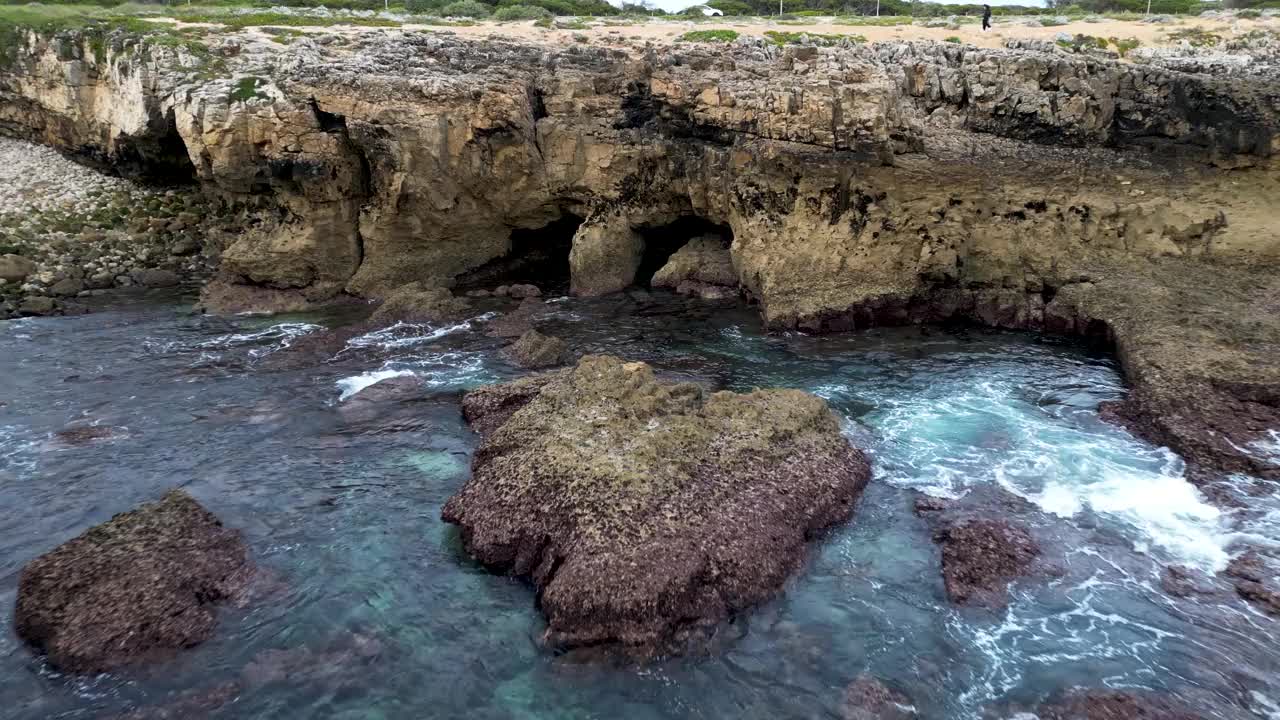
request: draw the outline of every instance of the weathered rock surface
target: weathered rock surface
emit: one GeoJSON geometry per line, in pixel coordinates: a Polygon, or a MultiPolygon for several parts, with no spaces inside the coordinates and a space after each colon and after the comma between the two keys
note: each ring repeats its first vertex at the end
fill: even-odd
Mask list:
{"type": "Polygon", "coordinates": [[[738,277],[733,265],[731,252],[718,237],[703,237],[694,239],[674,253],[668,261],[653,277],[650,284],[654,287],[676,288],[686,282],[732,287],[738,284],[738,277]]]}
{"type": "Polygon", "coordinates": [[[242,592],[252,573],[246,549],[238,532],[228,529],[183,491],[173,490],[158,501],[121,514],[28,563],[20,574],[15,620],[17,635],[45,654],[52,665],[66,672],[102,672],[157,658],[206,640],[215,628],[215,605],[232,599],[242,592]]]}
{"type": "Polygon", "coordinates": [[[485,329],[485,334],[491,337],[508,338],[518,338],[534,330],[535,314],[545,304],[540,300],[535,298],[525,299],[516,309],[515,309],[489,322],[485,329]]]}
{"type": "Polygon", "coordinates": [[[389,323],[399,321],[415,323],[451,322],[463,319],[471,309],[470,303],[464,298],[455,297],[448,289],[422,283],[412,283],[404,286],[391,293],[370,319],[373,323],[389,323]]]}
{"type": "Polygon", "coordinates": [[[9,282],[22,282],[29,275],[36,270],[36,264],[30,260],[21,256],[12,254],[0,255],[0,279],[9,282]]]}
{"type": "MultiPolygon", "coordinates": [[[[278,211],[247,228],[221,255],[226,280],[265,291],[275,307],[291,292],[314,304],[344,292],[380,299],[405,284],[436,277],[443,284],[515,251],[513,236],[577,218],[567,261],[574,292],[590,296],[626,288],[646,259],[646,232],[694,217],[729,229],[731,282],[756,302],[770,326],[833,332],[871,325],[961,319],[994,326],[1079,334],[1114,343],[1134,391],[1119,412],[1136,431],[1185,455],[1197,473],[1247,472],[1275,479],[1280,468],[1246,451],[1280,422],[1280,314],[1276,310],[1280,239],[1274,231],[1274,198],[1280,194],[1280,87],[1265,73],[1212,74],[1031,50],[991,50],[923,42],[824,48],[700,44],[626,50],[387,31],[326,43],[311,39],[225,58],[229,76],[210,79],[175,70],[198,61],[184,50],[118,36],[97,54],[84,37],[24,36],[30,58],[0,72],[0,128],[111,164],[124,172],[188,167],[211,193],[240,200],[259,197],[278,211]],[[231,103],[232,74],[263,78],[260,101],[231,103]]],[[[684,290],[700,296],[720,296],[719,285],[690,277],[684,290]]]]}
{"type": "Polygon", "coordinates": [[[1038,546],[1025,528],[1003,520],[980,518],[952,522],[935,532],[934,539],[941,547],[943,577],[948,598],[954,603],[999,608],[1007,602],[1007,586],[1012,580],[1025,573],[1040,552],[1038,546]]]}
{"type": "Polygon", "coordinates": [[[504,350],[504,355],[512,362],[521,367],[532,369],[543,369],[563,364],[569,359],[568,345],[560,338],[544,335],[535,330],[529,330],[513,344],[504,350]]]}
{"type": "Polygon", "coordinates": [[[472,479],[444,506],[443,518],[460,526],[466,549],[491,568],[533,579],[548,624],[544,640],[555,647],[606,646],[639,656],[678,651],[706,628],[774,595],[799,565],[809,535],[848,516],[870,473],[866,458],[844,440],[835,417],[821,399],[793,389],[707,394],[697,385],[658,382],[649,366],[605,356],[588,356],[571,369],[473,393],[464,400],[464,416],[487,433],[474,458],[472,479]]]}

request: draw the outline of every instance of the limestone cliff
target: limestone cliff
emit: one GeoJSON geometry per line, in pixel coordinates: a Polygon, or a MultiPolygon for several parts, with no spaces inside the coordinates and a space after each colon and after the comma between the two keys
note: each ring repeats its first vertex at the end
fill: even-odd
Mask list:
{"type": "Polygon", "coordinates": [[[1139,428],[1209,467],[1275,475],[1277,468],[1243,450],[1267,428],[1280,426],[1280,331],[1274,313],[1280,238],[1272,229],[1280,182],[1280,84],[1264,76],[1223,77],[1060,54],[916,43],[839,47],[786,46],[558,47],[408,31],[309,36],[285,46],[234,33],[197,48],[117,37],[99,52],[73,37],[28,36],[19,63],[0,72],[0,127],[127,170],[164,174],[190,169],[213,194],[266,197],[274,212],[225,251],[216,299],[289,304],[349,293],[378,298],[409,282],[455,283],[525,245],[557,240],[536,234],[543,227],[566,233],[571,288],[579,294],[607,294],[653,274],[654,254],[694,220],[688,240],[714,227],[725,237],[738,282],[772,326],[834,331],[873,324],[966,318],[990,325],[1073,332],[1117,341],[1135,391],[1130,410],[1147,420],[1213,411],[1219,420],[1139,428]]]}

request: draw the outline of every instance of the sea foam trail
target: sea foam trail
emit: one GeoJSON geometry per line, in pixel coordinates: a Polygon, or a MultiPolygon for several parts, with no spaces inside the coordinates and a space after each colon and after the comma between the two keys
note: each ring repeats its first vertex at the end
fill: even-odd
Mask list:
{"type": "Polygon", "coordinates": [[[296,338],[321,330],[322,326],[309,323],[279,323],[255,332],[226,334],[201,343],[195,348],[205,350],[215,350],[270,343],[262,347],[255,347],[249,351],[249,357],[258,358],[289,347],[296,338]]]}
{"type": "Polygon", "coordinates": [[[987,381],[936,389],[932,392],[890,401],[874,421],[884,440],[879,450],[878,474],[891,483],[946,497],[959,497],[975,484],[993,482],[1058,517],[1073,518],[1089,513],[1109,518],[1123,528],[1135,551],[1161,555],[1161,560],[1196,566],[1212,573],[1224,569],[1230,559],[1231,529],[1222,511],[1207,502],[1203,494],[1183,477],[1184,463],[1168,449],[1148,446],[1122,430],[1093,421],[1082,421],[1070,413],[1027,397],[1026,389],[1016,383],[987,381]]]}
{"type": "Polygon", "coordinates": [[[343,401],[365,389],[381,381],[397,377],[413,376],[417,374],[410,370],[380,369],[341,379],[336,383],[341,392],[338,401],[343,401]]]}
{"type": "Polygon", "coordinates": [[[409,347],[434,341],[450,335],[473,330],[475,323],[487,321],[495,317],[497,313],[486,313],[455,324],[437,327],[431,324],[419,324],[398,322],[390,326],[355,337],[347,342],[347,348],[367,348],[374,347],[388,350],[409,347]]]}
{"type": "Polygon", "coordinates": [[[388,362],[378,369],[340,379],[336,383],[340,391],[339,401],[345,400],[361,390],[383,380],[396,377],[413,376],[419,377],[425,386],[440,389],[465,389],[484,383],[498,381],[498,377],[490,372],[482,352],[446,351],[444,352],[422,353],[408,359],[403,358],[388,362]]]}

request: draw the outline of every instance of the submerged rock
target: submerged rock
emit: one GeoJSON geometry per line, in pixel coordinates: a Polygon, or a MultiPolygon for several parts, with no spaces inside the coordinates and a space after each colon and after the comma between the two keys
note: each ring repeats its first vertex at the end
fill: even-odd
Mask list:
{"type": "Polygon", "coordinates": [[[1002,520],[980,518],[963,520],[947,524],[934,534],[934,541],[942,547],[942,567],[946,591],[949,599],[956,604],[1003,607],[1007,601],[1007,587],[1010,581],[1026,572],[1041,551],[1025,528],[1002,520]]]}
{"type": "Polygon", "coordinates": [[[569,356],[567,343],[558,337],[544,335],[532,329],[520,336],[518,341],[504,350],[504,355],[513,363],[521,367],[533,369],[548,368],[563,364],[569,356]]]}
{"type": "Polygon", "coordinates": [[[1078,690],[1070,693],[1057,702],[1040,706],[1036,715],[1041,720],[1201,720],[1200,716],[1176,701],[1153,693],[1103,690],[1078,690]]]}
{"type": "Polygon", "coordinates": [[[422,283],[412,283],[400,287],[388,296],[371,318],[373,323],[410,322],[450,322],[463,319],[471,310],[471,306],[467,299],[456,297],[447,289],[422,283]]]}
{"type": "Polygon", "coordinates": [[[15,614],[16,634],[47,655],[50,664],[66,672],[101,672],[148,660],[202,642],[210,636],[216,621],[213,607],[242,593],[252,573],[246,548],[238,532],[226,528],[185,492],[173,489],[160,500],[116,516],[28,563],[21,572],[15,614]]]}
{"type": "Polygon", "coordinates": [[[799,565],[809,535],[848,516],[870,473],[867,458],[844,439],[835,416],[821,399],[797,390],[758,390],[749,394],[707,393],[698,385],[660,382],[649,366],[606,356],[587,356],[571,369],[473,393],[464,400],[464,415],[487,434],[474,457],[472,479],[444,506],[443,519],[460,526],[466,549],[491,568],[532,579],[548,624],[543,640],[555,647],[607,646],[638,658],[676,651],[729,616],[773,596],[799,565]]]}
{"type": "Polygon", "coordinates": [[[1232,560],[1225,572],[1232,579],[1237,593],[1243,598],[1270,615],[1280,616],[1280,560],[1268,557],[1255,549],[1251,549],[1240,556],[1232,560]]]}
{"type": "Polygon", "coordinates": [[[847,687],[840,711],[841,720],[907,720],[917,717],[914,707],[905,696],[889,688],[877,678],[867,674],[862,674],[847,687]]]}

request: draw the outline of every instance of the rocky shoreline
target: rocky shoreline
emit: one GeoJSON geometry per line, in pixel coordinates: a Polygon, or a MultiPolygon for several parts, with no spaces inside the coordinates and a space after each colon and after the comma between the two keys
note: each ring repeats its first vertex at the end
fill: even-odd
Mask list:
{"type": "Polygon", "coordinates": [[[33,315],[52,315],[80,312],[79,301],[119,289],[170,287],[206,281],[216,268],[221,247],[239,224],[226,217],[225,211],[192,186],[175,189],[148,188],[125,179],[105,175],[72,162],[51,149],[0,136],[0,319],[33,315]]]}
{"type": "MultiPolygon", "coordinates": [[[[276,363],[326,354],[359,334],[399,322],[443,324],[467,321],[477,302],[507,298],[484,332],[511,340],[503,357],[517,368],[543,369],[574,361],[573,350],[535,326],[544,288],[597,297],[643,285],[708,300],[746,297],[770,329],[828,333],[891,325],[957,322],[1087,337],[1116,352],[1131,390],[1124,401],[1103,406],[1103,416],[1184,457],[1189,479],[1206,488],[1234,474],[1280,482],[1280,465],[1260,447],[1280,425],[1280,240],[1273,229],[1280,188],[1280,87],[1263,72],[1221,76],[1157,58],[1144,65],[1030,49],[989,50],[918,42],[836,47],[744,41],[728,47],[567,47],[404,31],[311,36],[286,44],[241,37],[200,39],[202,49],[117,34],[97,53],[82,36],[24,36],[28,60],[0,70],[0,133],[42,142],[161,187],[75,174],[38,148],[0,139],[14,181],[0,201],[0,318],[76,311],[76,300],[112,289],[206,282],[201,303],[209,312],[294,311],[359,299],[381,303],[366,323],[302,339],[276,363]],[[74,77],[95,89],[66,103],[74,77]],[[30,158],[64,183],[53,192],[30,158]]],[[[793,390],[722,393],[659,379],[646,364],[590,354],[571,367],[476,390],[461,398],[462,415],[482,437],[469,480],[443,507],[468,553],[492,569],[532,580],[548,625],[541,641],[553,650],[612,651],[644,660],[695,648],[723,622],[772,598],[801,564],[807,540],[849,516],[871,473],[867,457],[849,444],[824,400],[793,390]]],[[[1042,561],[1035,534],[1014,520],[953,516],[924,499],[916,510],[932,518],[946,595],[954,604],[1000,609],[1012,584],[1042,561]]],[[[1041,709],[1044,717],[1190,716],[1158,697],[1101,692],[1077,694],[1041,709]]],[[[1279,613],[1273,558],[1261,548],[1232,562],[1223,580],[1264,613],[1279,613]]],[[[868,676],[848,688],[846,717],[906,716],[909,700],[868,676]]],[[[350,419],[376,414],[378,405],[422,390],[404,377],[370,386],[341,409],[350,419]]],[[[47,624],[19,619],[22,637],[73,671],[115,667],[93,658],[59,661],[47,624]]],[[[198,608],[199,627],[152,645],[182,647],[207,637],[212,617],[198,608]]],[[[1171,595],[1195,595],[1195,579],[1173,568],[1164,576],[1171,595]]],[[[23,590],[20,615],[41,609],[23,590]]]]}

